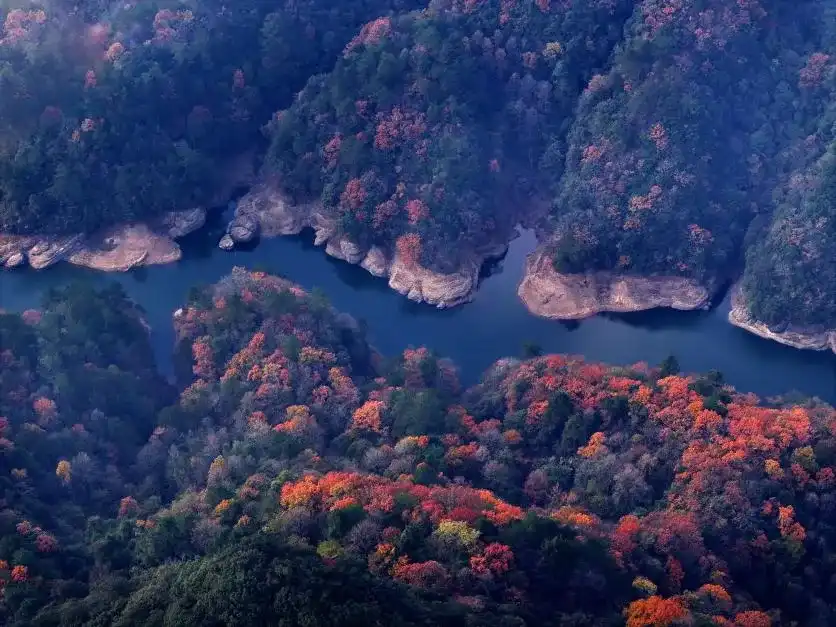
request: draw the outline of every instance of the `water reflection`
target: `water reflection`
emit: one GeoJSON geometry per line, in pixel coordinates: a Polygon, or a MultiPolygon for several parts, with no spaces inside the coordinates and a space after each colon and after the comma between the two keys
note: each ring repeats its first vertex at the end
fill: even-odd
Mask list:
{"type": "Polygon", "coordinates": [[[659,308],[640,312],[618,313],[601,313],[600,317],[632,327],[650,330],[677,329],[686,329],[695,328],[705,323],[708,318],[715,315],[716,305],[714,309],[690,311],[675,311],[659,308]]]}

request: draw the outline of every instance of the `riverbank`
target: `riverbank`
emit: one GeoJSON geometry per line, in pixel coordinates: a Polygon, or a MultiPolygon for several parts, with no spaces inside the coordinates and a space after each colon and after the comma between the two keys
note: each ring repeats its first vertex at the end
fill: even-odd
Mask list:
{"type": "Polygon", "coordinates": [[[769,326],[753,317],[746,306],[745,296],[739,283],[734,285],[731,291],[731,309],[728,315],[728,319],[731,324],[765,339],[771,340],[790,347],[803,350],[825,351],[830,350],[836,353],[836,331],[801,329],[791,327],[782,331],[773,330],[769,326]]]}
{"type": "Polygon", "coordinates": [[[64,236],[20,236],[0,235],[0,263],[7,268],[16,268],[28,264],[32,269],[41,270],[61,262],[65,262],[103,272],[123,272],[136,267],[172,263],[182,259],[182,252],[176,240],[202,228],[206,221],[207,213],[202,207],[189,210],[170,212],[150,224],[136,223],[114,226],[88,236],[83,234],[64,236]]]}
{"type": "MultiPolygon", "coordinates": [[[[254,186],[237,203],[234,216],[219,246],[226,251],[255,239],[297,235],[307,228],[315,230],[315,246],[323,247],[329,256],[359,266],[375,277],[388,278],[389,287],[414,302],[422,302],[441,308],[450,308],[472,300],[478,285],[481,268],[486,261],[502,257],[507,250],[507,243],[501,242],[472,253],[455,272],[447,274],[436,272],[376,246],[363,250],[343,234],[338,233],[335,221],[327,217],[318,204],[292,204],[270,186],[262,183],[254,186]]],[[[148,224],[136,223],[114,226],[92,235],[77,234],[66,236],[22,236],[0,235],[0,265],[11,268],[26,266],[39,270],[64,262],[102,272],[124,272],[135,268],[173,263],[182,260],[182,252],[177,240],[202,228],[206,222],[207,211],[201,207],[189,210],[168,213],[148,224]]]]}
{"type": "MultiPolygon", "coordinates": [[[[203,228],[207,220],[208,210],[202,206],[190,209],[166,212],[146,222],[137,222],[115,225],[91,234],[80,233],[67,235],[12,235],[0,233],[0,268],[13,269],[27,266],[39,270],[64,262],[102,272],[124,272],[137,267],[168,264],[182,260],[182,251],[177,241],[203,228]]],[[[241,187],[249,188],[255,181],[254,152],[248,151],[229,158],[218,170],[217,184],[208,204],[212,207],[225,206],[241,187]]]]}
{"type": "Polygon", "coordinates": [[[523,279],[518,288],[518,295],[531,313],[549,319],[578,320],[604,312],[625,313],[660,308],[683,310],[708,309],[712,294],[706,288],[695,281],[681,277],[648,277],[625,275],[603,272],[580,274],[561,274],[554,269],[551,257],[544,248],[540,247],[527,258],[523,279]]]}
{"type": "Polygon", "coordinates": [[[376,246],[364,249],[338,230],[336,221],[329,217],[318,203],[293,204],[269,184],[263,183],[256,186],[238,202],[233,219],[219,245],[223,250],[231,250],[230,239],[233,244],[249,242],[257,234],[263,237],[271,237],[297,235],[307,228],[313,229],[315,236],[314,245],[324,247],[328,256],[359,266],[375,277],[388,278],[389,287],[414,302],[422,302],[441,308],[450,308],[472,300],[478,285],[481,268],[486,261],[499,258],[507,252],[507,243],[500,242],[472,253],[455,272],[446,274],[437,272],[405,259],[396,252],[390,253],[376,246]]]}
{"type": "Polygon", "coordinates": [[[673,353],[685,372],[721,371],[731,385],[766,397],[795,390],[836,402],[836,361],[830,352],[801,351],[739,331],[726,320],[730,309],[729,295],[710,309],[685,312],[661,309],[635,313],[594,316],[579,322],[562,323],[532,315],[516,295],[527,257],[538,247],[534,231],[522,230],[503,259],[484,268],[477,292],[467,306],[439,310],[409,301],[360,266],[342,263],[313,244],[313,233],[306,229],[298,236],[263,239],[256,245],[225,252],[216,246],[227,225],[217,212],[203,229],[179,242],[183,259],[174,264],[143,266],[129,272],[100,272],[62,262],[44,272],[27,269],[0,273],[0,309],[15,311],[38,308],[49,291],[80,281],[101,288],[117,282],[131,299],[142,306],[151,328],[156,359],[167,375],[174,371],[171,350],[174,340],[172,313],[186,302],[193,287],[214,283],[238,266],[280,275],[309,291],[319,287],[336,309],[349,313],[368,330],[369,342],[385,354],[396,354],[410,347],[424,346],[459,363],[463,384],[474,385],[489,366],[502,357],[520,355],[524,344],[535,344],[547,353],[566,353],[616,365],[658,364],[673,353]]]}
{"type": "MultiPolygon", "coordinates": [[[[320,251],[324,248],[328,257],[346,262],[374,277],[386,278],[389,289],[413,301],[447,309],[473,300],[480,283],[480,274],[486,261],[502,258],[508,249],[508,244],[499,242],[492,248],[476,251],[455,273],[443,274],[406,261],[375,246],[365,250],[337,231],[337,227],[316,204],[292,205],[266,184],[256,184],[238,201],[234,216],[223,237],[228,237],[234,225],[248,225],[249,232],[244,240],[297,235],[306,229],[314,231],[314,246],[320,251]]],[[[600,273],[569,275],[555,272],[544,246],[536,246],[534,231],[528,230],[526,250],[507,262],[521,268],[513,288],[527,312],[547,320],[580,320],[605,312],[620,314],[662,309],[700,311],[709,308],[712,292],[693,281],[679,277],[646,277],[600,273]]],[[[152,267],[181,261],[184,253],[177,241],[204,228],[208,211],[198,208],[165,214],[150,225],[139,223],[113,227],[90,236],[76,235],[53,237],[0,235],[0,264],[10,268],[30,267],[38,271],[62,262],[99,272],[118,273],[141,267],[152,267]]],[[[777,331],[754,319],[745,308],[739,286],[734,286],[730,296],[731,306],[725,321],[758,337],[796,349],[836,352],[836,331],[796,329],[777,331]]],[[[216,226],[206,228],[205,241],[217,236],[216,226]]],[[[486,295],[497,307],[499,295],[486,295]]],[[[219,212],[213,221],[224,220],[219,212]]],[[[236,251],[218,254],[234,256],[236,251]]]]}

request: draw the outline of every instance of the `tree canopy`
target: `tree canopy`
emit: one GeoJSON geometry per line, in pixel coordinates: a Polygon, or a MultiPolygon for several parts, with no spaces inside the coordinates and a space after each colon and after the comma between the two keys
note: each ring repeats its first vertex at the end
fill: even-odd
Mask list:
{"type": "Polygon", "coordinates": [[[560,273],[608,272],[689,277],[713,289],[742,272],[744,302],[756,318],[776,327],[832,327],[836,318],[833,254],[834,109],[836,78],[833,0],[804,0],[790,4],[776,0],[353,0],[346,2],[175,1],[136,3],[33,1],[0,6],[0,232],[18,234],[86,233],[114,223],[151,219],[168,211],[224,204],[236,179],[234,163],[258,162],[262,178],[289,199],[326,218],[362,251],[373,247],[441,272],[453,272],[508,241],[519,221],[535,224],[543,247],[560,273]]]}
{"type": "Polygon", "coordinates": [[[836,410],[817,401],[764,401],[726,386],[720,374],[683,375],[670,358],[657,369],[643,364],[618,369],[556,354],[499,362],[472,388],[461,389],[454,364],[419,346],[385,360],[368,345],[362,326],[284,279],[239,269],[216,285],[195,292],[176,319],[178,377],[173,387],[155,373],[140,312],[116,287],[97,292],[78,285],[48,296],[41,310],[0,317],[0,490],[0,617],[9,625],[461,625],[823,625],[832,624],[836,410]]]}

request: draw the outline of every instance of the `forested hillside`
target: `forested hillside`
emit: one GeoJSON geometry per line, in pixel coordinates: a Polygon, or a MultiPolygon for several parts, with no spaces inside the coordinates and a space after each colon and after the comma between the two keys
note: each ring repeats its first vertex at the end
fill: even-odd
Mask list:
{"type": "Polygon", "coordinates": [[[454,364],[421,347],[382,357],[367,344],[362,327],[322,300],[277,277],[239,269],[217,285],[196,291],[175,318],[177,378],[174,388],[155,374],[141,314],[115,287],[98,293],[76,285],[49,297],[41,310],[0,317],[0,426],[0,525],[0,615],[4,624],[33,626],[130,625],[627,625],[631,627],[710,625],[753,627],[833,624],[836,481],[836,412],[819,402],[767,404],[724,385],[721,375],[680,375],[673,359],[658,367],[611,368],[560,355],[497,362],[472,389],[461,389],[454,364]]]}
{"type": "Polygon", "coordinates": [[[433,3],[430,10],[393,19],[382,18],[364,27],[329,74],[312,79],[293,104],[271,126],[271,144],[266,167],[279,173],[282,188],[296,199],[321,198],[325,211],[337,215],[342,229],[362,245],[378,244],[390,250],[397,247],[427,266],[449,273],[461,265],[460,256],[491,242],[505,242],[536,196],[560,177],[560,140],[568,127],[576,100],[596,69],[606,64],[629,14],[629,2],[573,2],[554,14],[528,3],[433,3]]]}
{"type": "Polygon", "coordinates": [[[267,3],[255,0],[227,3],[211,0],[176,2],[3,2],[3,35],[0,39],[1,86],[0,119],[0,230],[13,233],[90,231],[101,226],[210,203],[219,175],[231,156],[260,149],[260,128],[275,110],[288,105],[311,74],[328,69],[363,23],[391,10],[416,8],[420,3],[403,0],[356,0],[344,3],[316,2],[267,3]]]}
{"type": "Polygon", "coordinates": [[[605,272],[630,275],[686,277],[713,289],[743,273],[744,302],[754,317],[778,328],[836,326],[833,206],[834,99],[836,95],[836,5],[833,0],[438,0],[377,0],[221,3],[215,0],[127,3],[5,0],[0,45],[0,233],[73,233],[219,202],[232,157],[264,158],[261,176],[292,202],[314,207],[362,251],[374,247],[437,272],[453,273],[479,252],[506,243],[518,221],[535,222],[543,249],[561,273],[605,272]]]}

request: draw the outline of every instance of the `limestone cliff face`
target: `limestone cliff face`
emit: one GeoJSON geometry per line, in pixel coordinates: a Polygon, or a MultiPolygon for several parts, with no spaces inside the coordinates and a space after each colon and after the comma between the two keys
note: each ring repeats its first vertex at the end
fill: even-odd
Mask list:
{"type": "Polygon", "coordinates": [[[378,247],[373,246],[368,252],[364,259],[360,263],[361,267],[368,271],[371,275],[378,277],[384,277],[388,276],[389,270],[389,263],[383,250],[378,247]]]}
{"type": "MultiPolygon", "coordinates": [[[[137,266],[167,263],[179,260],[182,256],[180,248],[174,241],[202,228],[206,221],[207,211],[203,206],[191,209],[169,212],[151,219],[148,224],[125,224],[112,227],[91,235],[79,234],[64,236],[45,235],[21,236],[0,234],[0,267],[15,268],[27,264],[34,269],[43,269],[61,261],[65,261],[103,271],[123,271],[137,266]]],[[[218,183],[210,205],[224,204],[238,187],[251,184],[254,178],[252,153],[244,153],[231,158],[218,173],[218,183]]]]}
{"type": "Polygon", "coordinates": [[[683,310],[706,308],[710,302],[711,294],[706,288],[693,280],[681,277],[645,277],[601,272],[584,274],[561,274],[554,269],[551,258],[544,249],[539,249],[528,257],[524,277],[518,289],[519,296],[530,311],[539,316],[555,319],[581,319],[602,312],[632,312],[662,307],[683,310]]]}
{"type": "Polygon", "coordinates": [[[81,247],[83,240],[82,235],[40,237],[34,236],[18,236],[0,235],[0,264],[8,268],[18,267],[28,263],[33,269],[42,269],[64,260],[81,247]]]}
{"type": "Polygon", "coordinates": [[[445,274],[432,271],[419,265],[406,263],[396,255],[389,258],[384,250],[376,246],[366,249],[338,231],[336,222],[326,214],[319,203],[294,204],[267,182],[255,187],[239,201],[235,214],[235,219],[247,218],[258,221],[261,234],[265,237],[297,234],[307,227],[313,228],[315,232],[315,245],[324,246],[327,254],[353,264],[358,264],[376,277],[389,277],[389,286],[414,301],[432,304],[440,308],[456,306],[471,299],[478,283],[479,269],[486,258],[502,256],[507,246],[498,246],[486,251],[474,253],[473,259],[466,262],[455,273],[445,274]]]}
{"type": "Polygon", "coordinates": [[[235,219],[248,218],[258,223],[261,236],[270,237],[282,235],[294,235],[300,233],[302,229],[310,225],[310,217],[315,207],[311,205],[295,205],[272,186],[262,183],[255,186],[238,201],[235,212],[235,219]]]}
{"type": "Polygon", "coordinates": [[[180,247],[168,236],[153,232],[144,224],[122,226],[109,229],[68,257],[68,262],[101,271],[126,271],[137,266],[171,263],[179,260],[182,255],[180,247]]]}
{"type": "Polygon", "coordinates": [[[335,235],[328,239],[327,238],[326,253],[333,257],[340,259],[352,264],[360,264],[367,256],[365,252],[355,243],[343,235],[335,235]]]}
{"type": "Polygon", "coordinates": [[[478,283],[479,270],[481,263],[471,262],[467,263],[455,273],[449,274],[442,274],[431,271],[416,264],[412,265],[406,264],[397,254],[389,268],[389,286],[396,291],[416,302],[424,302],[435,305],[439,308],[453,307],[471,300],[478,283]]]}
{"type": "Polygon", "coordinates": [[[36,238],[24,236],[4,235],[0,233],[0,265],[9,268],[19,267],[26,262],[26,252],[37,243],[36,238]]]}
{"type": "Polygon", "coordinates": [[[159,221],[161,229],[166,231],[170,239],[179,239],[203,227],[205,224],[207,216],[207,211],[201,207],[189,210],[168,212],[159,221]]]}
{"type": "Polygon", "coordinates": [[[783,331],[775,331],[771,329],[764,323],[754,318],[747,308],[745,296],[740,285],[736,284],[732,289],[731,296],[731,309],[728,315],[729,322],[734,325],[756,335],[794,348],[819,351],[828,350],[836,351],[836,330],[789,328],[783,331]]]}
{"type": "Polygon", "coordinates": [[[22,266],[26,261],[34,269],[43,269],[59,262],[64,261],[102,271],[125,271],[137,266],[169,263],[179,260],[182,256],[180,247],[173,241],[202,227],[206,220],[206,209],[197,208],[189,210],[168,213],[155,220],[152,226],[139,223],[111,227],[88,237],[81,234],[66,236],[0,236],[0,264],[10,267],[22,266]]]}

